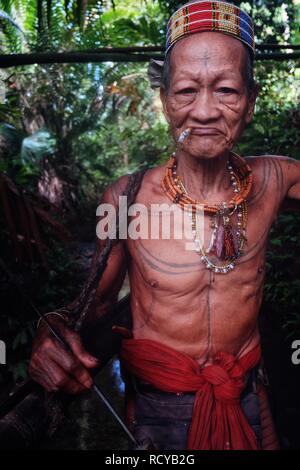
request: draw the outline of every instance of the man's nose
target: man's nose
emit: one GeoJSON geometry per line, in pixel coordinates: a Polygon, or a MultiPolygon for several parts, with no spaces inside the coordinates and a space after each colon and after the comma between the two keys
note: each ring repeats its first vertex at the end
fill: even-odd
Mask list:
{"type": "Polygon", "coordinates": [[[221,113],[218,101],[211,91],[206,89],[203,89],[197,93],[197,94],[190,111],[190,117],[197,121],[205,122],[218,119],[221,113]]]}

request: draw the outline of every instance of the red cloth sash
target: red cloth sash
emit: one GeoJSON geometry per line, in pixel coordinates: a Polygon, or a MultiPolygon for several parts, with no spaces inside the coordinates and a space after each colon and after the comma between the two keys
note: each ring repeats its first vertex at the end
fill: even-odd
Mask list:
{"type": "Polygon", "coordinates": [[[213,363],[201,368],[196,360],[186,354],[177,351],[167,346],[151,340],[140,339],[123,340],[120,356],[123,365],[131,373],[155,387],[163,391],[176,393],[189,392],[195,392],[195,398],[192,421],[189,429],[187,449],[194,450],[255,450],[259,449],[255,434],[248,422],[240,406],[240,394],[245,386],[246,378],[246,373],[258,364],[261,356],[260,344],[238,360],[234,355],[225,352],[221,352],[215,355],[213,363]]]}

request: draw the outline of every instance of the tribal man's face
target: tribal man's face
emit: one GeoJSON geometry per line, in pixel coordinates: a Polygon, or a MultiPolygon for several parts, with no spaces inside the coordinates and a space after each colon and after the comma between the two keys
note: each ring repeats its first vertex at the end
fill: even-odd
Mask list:
{"type": "Polygon", "coordinates": [[[200,158],[212,158],[221,156],[227,153],[238,140],[246,124],[252,120],[256,95],[248,96],[245,78],[245,72],[247,53],[242,43],[236,39],[221,33],[209,32],[203,32],[191,35],[179,41],[174,47],[171,54],[171,72],[169,90],[161,89],[161,96],[166,117],[169,123],[174,138],[176,141],[184,129],[191,128],[191,132],[182,145],[182,150],[192,156],[200,158]]]}

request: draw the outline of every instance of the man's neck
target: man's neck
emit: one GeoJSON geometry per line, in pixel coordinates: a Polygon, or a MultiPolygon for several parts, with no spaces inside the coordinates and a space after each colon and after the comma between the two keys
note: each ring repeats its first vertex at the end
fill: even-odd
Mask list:
{"type": "Polygon", "coordinates": [[[229,154],[214,158],[209,159],[193,157],[186,153],[180,150],[176,150],[177,166],[177,175],[180,175],[183,179],[184,185],[190,197],[194,198],[198,200],[203,199],[209,199],[212,197],[219,199],[218,195],[222,196],[227,191],[231,188],[229,173],[226,166],[229,154]]]}

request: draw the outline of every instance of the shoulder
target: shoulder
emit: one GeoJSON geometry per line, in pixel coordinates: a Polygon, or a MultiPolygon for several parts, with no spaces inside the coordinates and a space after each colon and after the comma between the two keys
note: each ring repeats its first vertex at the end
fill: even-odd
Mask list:
{"type": "MultiPolygon", "coordinates": [[[[105,202],[114,204],[118,206],[119,196],[121,196],[128,185],[133,179],[136,173],[133,174],[127,174],[120,177],[108,185],[105,189],[103,193],[101,198],[101,202],[105,202]]],[[[164,175],[165,169],[165,164],[163,165],[154,167],[146,170],[142,179],[140,190],[137,192],[146,193],[151,192],[156,189],[157,190],[161,186],[161,182],[164,175]]]]}
{"type": "Polygon", "coordinates": [[[166,163],[165,164],[151,168],[148,169],[146,173],[143,181],[145,185],[153,185],[155,186],[158,182],[160,183],[163,178],[165,173],[166,163]]]}
{"type": "Polygon", "coordinates": [[[251,167],[257,168],[265,166],[269,163],[282,166],[284,168],[290,168],[294,166],[299,166],[300,162],[299,161],[288,156],[279,155],[265,154],[267,155],[253,156],[248,156],[244,157],[245,160],[249,165],[251,167]]]}
{"type": "Polygon", "coordinates": [[[293,178],[299,178],[300,166],[300,161],[297,160],[288,156],[266,154],[268,155],[254,156],[250,156],[244,157],[246,161],[254,172],[256,172],[258,176],[268,174],[270,178],[273,174],[276,179],[280,178],[288,184],[292,182],[293,178]]]}
{"type": "Polygon", "coordinates": [[[245,160],[249,165],[253,172],[254,188],[254,193],[260,191],[265,193],[270,192],[274,195],[277,194],[280,201],[287,197],[296,197],[293,193],[295,187],[297,198],[299,198],[300,176],[300,161],[290,157],[281,155],[263,155],[261,156],[251,156],[245,157],[245,160]]]}
{"type": "Polygon", "coordinates": [[[123,193],[129,183],[131,179],[131,174],[127,174],[122,176],[115,180],[106,187],[102,195],[100,203],[110,203],[116,206],[118,205],[119,198],[123,193]]]}

